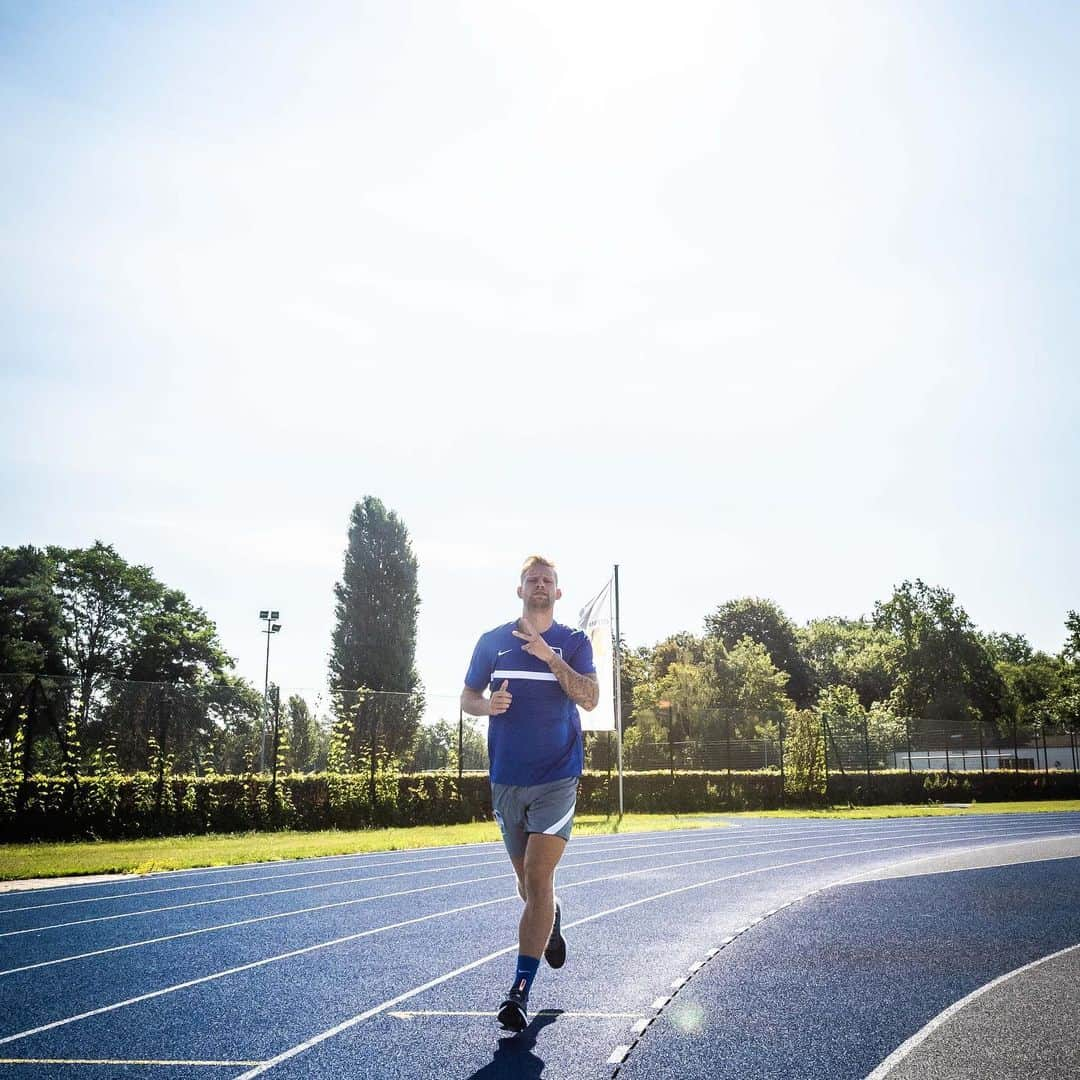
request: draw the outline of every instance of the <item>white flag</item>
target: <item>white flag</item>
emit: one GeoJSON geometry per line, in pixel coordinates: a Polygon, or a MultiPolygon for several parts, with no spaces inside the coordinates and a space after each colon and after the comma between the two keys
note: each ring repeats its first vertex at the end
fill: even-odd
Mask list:
{"type": "Polygon", "coordinates": [[[581,711],[582,730],[599,731],[615,731],[612,619],[612,579],[608,580],[602,589],[580,612],[578,627],[584,631],[590,639],[599,686],[599,698],[597,707],[590,712],[581,711]]]}

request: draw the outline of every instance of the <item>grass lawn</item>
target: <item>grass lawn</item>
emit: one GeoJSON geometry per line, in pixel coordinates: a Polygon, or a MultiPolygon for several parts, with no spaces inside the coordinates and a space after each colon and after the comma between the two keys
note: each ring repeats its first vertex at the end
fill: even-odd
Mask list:
{"type": "MultiPolygon", "coordinates": [[[[135,840],[0,845],[0,881],[110,873],[146,873],[154,871],[452,845],[496,841],[500,836],[493,821],[461,825],[350,831],[253,833],[158,838],[135,840]]],[[[621,818],[584,814],[575,820],[575,836],[708,827],[720,823],[717,818],[805,818],[872,819],[903,817],[950,816],[977,813],[1005,813],[1080,810],[1080,800],[973,804],[970,808],[955,809],[938,806],[886,806],[816,810],[761,811],[731,814],[628,814],[621,818]]]]}
{"type": "Polygon", "coordinates": [[[990,803],[972,803],[969,807],[935,805],[931,806],[891,805],[863,807],[838,807],[816,810],[785,810],[740,812],[724,815],[730,818],[793,818],[870,819],[955,816],[975,814],[1006,814],[1080,810],[1080,800],[1048,800],[990,803]]]}
{"type": "MultiPolygon", "coordinates": [[[[494,822],[479,822],[462,825],[397,828],[374,830],[303,832],[290,831],[186,836],[125,840],[0,845],[0,881],[104,873],[146,873],[154,871],[316,857],[499,841],[499,831],[494,822]]],[[[575,835],[590,835],[624,832],[700,828],[715,824],[709,815],[627,814],[622,818],[583,814],[575,818],[575,835]]]]}

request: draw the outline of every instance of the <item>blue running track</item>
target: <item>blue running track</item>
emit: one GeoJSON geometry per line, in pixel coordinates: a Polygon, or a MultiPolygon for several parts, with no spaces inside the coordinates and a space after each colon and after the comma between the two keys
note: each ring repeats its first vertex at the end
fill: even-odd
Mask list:
{"type": "Polygon", "coordinates": [[[1051,845],[1080,835],[1080,813],[852,821],[742,819],[728,828],[573,839],[557,875],[570,958],[558,973],[542,966],[532,996],[533,1023],[517,1038],[500,1031],[492,1015],[512,975],[520,904],[502,847],[486,845],[177,872],[130,880],[9,893],[0,898],[0,1078],[43,1078],[372,1077],[568,1077],[861,1077],[947,1005],[1004,972],[1080,941],[1080,857],[839,885],[894,864],[1006,844],[1051,845]]]}

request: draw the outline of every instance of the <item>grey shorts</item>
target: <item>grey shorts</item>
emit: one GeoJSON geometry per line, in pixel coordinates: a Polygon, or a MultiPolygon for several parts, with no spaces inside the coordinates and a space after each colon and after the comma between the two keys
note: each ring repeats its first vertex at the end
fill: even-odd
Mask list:
{"type": "Polygon", "coordinates": [[[572,830],[578,784],[578,777],[570,777],[545,784],[533,786],[520,786],[492,783],[492,799],[495,819],[499,825],[506,848],[511,857],[524,857],[528,834],[533,833],[556,835],[568,841],[572,830]]]}

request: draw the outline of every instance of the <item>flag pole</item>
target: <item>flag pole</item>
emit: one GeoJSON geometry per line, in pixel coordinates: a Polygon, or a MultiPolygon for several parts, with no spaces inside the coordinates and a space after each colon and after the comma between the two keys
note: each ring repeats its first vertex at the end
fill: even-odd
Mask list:
{"type": "Polygon", "coordinates": [[[622,728],[621,677],[621,642],[619,620],[619,565],[614,564],[614,596],[615,642],[614,656],[615,660],[615,720],[617,736],[618,790],[618,805],[620,819],[624,813],[623,790],[622,728]]]}

